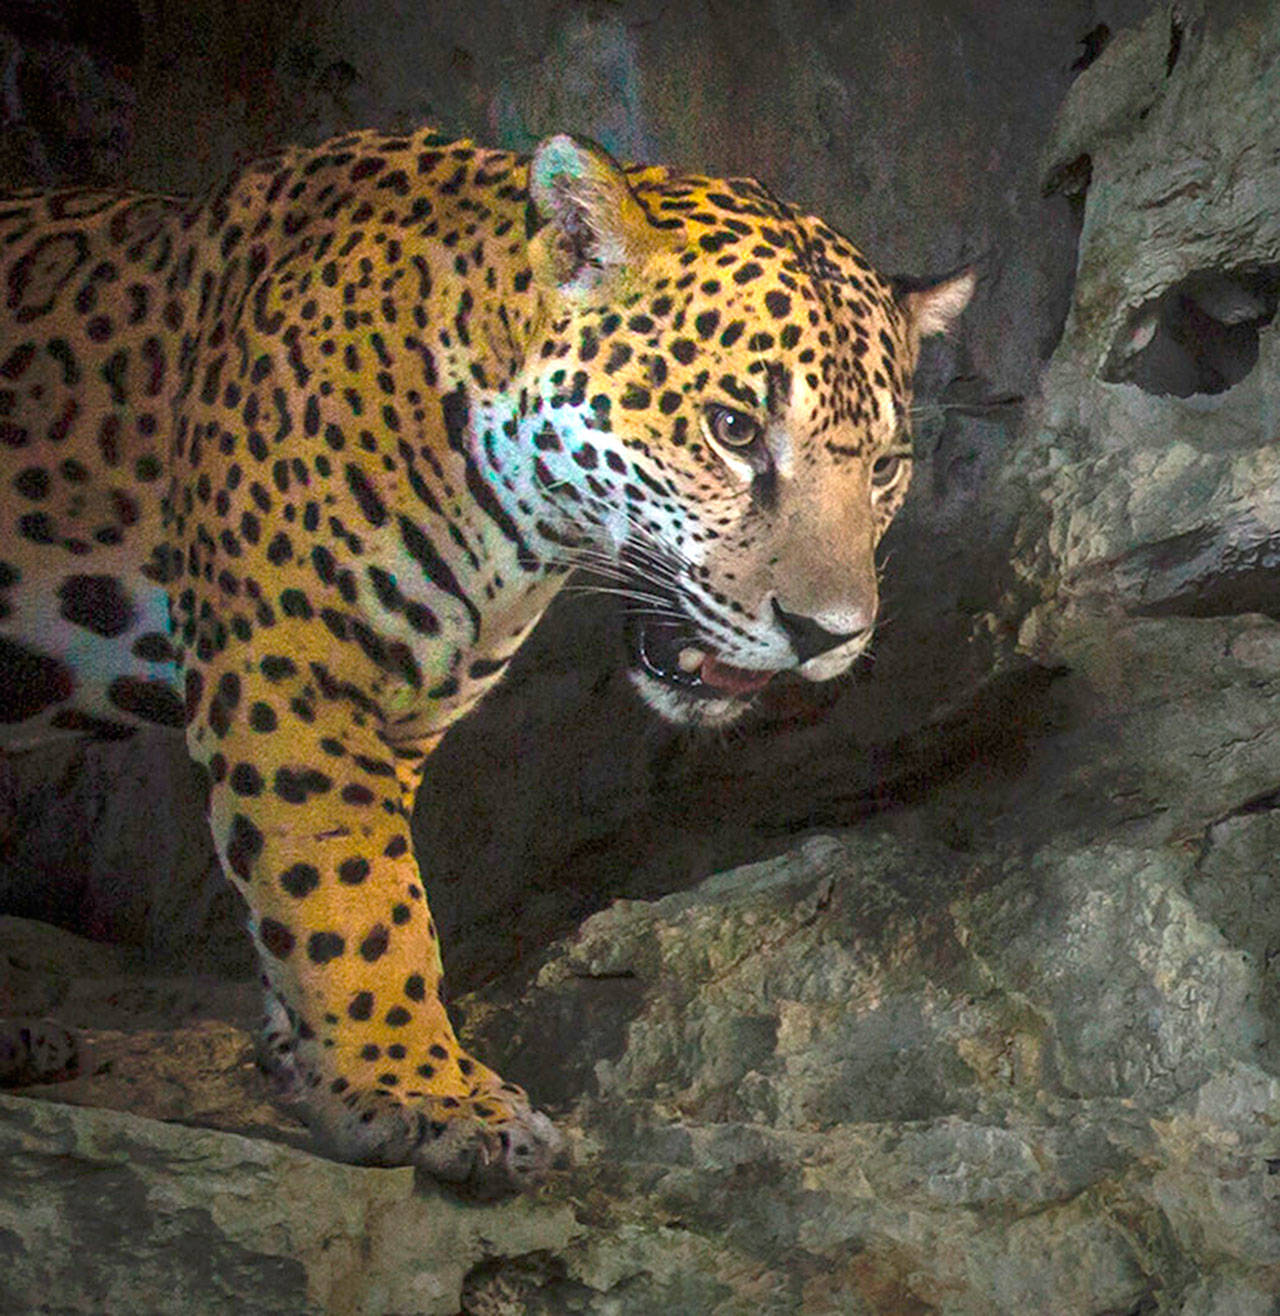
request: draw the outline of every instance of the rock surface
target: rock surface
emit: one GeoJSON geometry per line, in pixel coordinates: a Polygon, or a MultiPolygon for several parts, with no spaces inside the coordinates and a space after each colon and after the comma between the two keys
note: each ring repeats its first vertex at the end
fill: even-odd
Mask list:
{"type": "Polygon", "coordinates": [[[355,1170],[262,1139],[193,1128],[114,1111],[0,1097],[0,1149],[6,1169],[0,1185],[0,1230],[5,1262],[0,1278],[0,1307],[11,1312],[107,1313],[267,1313],[338,1312],[367,1316],[398,1312],[453,1316],[467,1273],[483,1261],[563,1248],[578,1231],[568,1207],[538,1206],[524,1200],[473,1209],[415,1184],[413,1170],[355,1170]]]}
{"type": "Polygon", "coordinates": [[[1055,1312],[1175,1310],[1193,1282],[1214,1293],[1274,1293],[1280,1250],[1280,1133],[1275,1126],[1280,1090],[1266,1051],[1269,1024],[1259,1007],[1264,967],[1209,922],[1187,893],[1197,865],[1194,853],[1110,844],[966,855],[863,832],[815,838],[784,858],[738,870],[652,904],[620,904],[594,918],[543,969],[506,1044],[534,1072],[546,1050],[568,1058],[571,1087],[589,1075],[578,1118],[596,1159],[580,1172],[581,1194],[598,1212],[570,1270],[596,1289],[631,1274],[621,1310],[1055,1312]],[[687,1263],[668,1273],[673,1237],[687,1263]]]}
{"type": "Polygon", "coordinates": [[[8,1241],[0,1308],[33,1311],[54,1291],[58,1310],[204,1311],[503,1312],[939,1312],[1274,1311],[1280,1267],[1280,1080],[1275,1075],[1276,1000],[1260,948],[1280,933],[1280,906],[1265,881],[1274,851],[1265,815],[1221,824],[1213,851],[1100,841],[953,849],[871,828],[813,838],[792,851],[653,902],[621,902],[588,920],[525,988],[464,1001],[471,1035],[566,1116],[578,1162],[533,1200],[479,1207],[413,1184],[412,1173],[341,1167],[308,1155],[248,1067],[247,990],[131,979],[116,962],[86,973],[86,948],[64,935],[22,953],[21,1008],[41,999],[89,1028],[99,1072],[73,1083],[0,1101],[0,1236],[8,1241]],[[1220,928],[1224,872],[1254,893],[1245,925],[1220,928]],[[130,1033],[96,1026],[124,1011],[130,1033]]]}

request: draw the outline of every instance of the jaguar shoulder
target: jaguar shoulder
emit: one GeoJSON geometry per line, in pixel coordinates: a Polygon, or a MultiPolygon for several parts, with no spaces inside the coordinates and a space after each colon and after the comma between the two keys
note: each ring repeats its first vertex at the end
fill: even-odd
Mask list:
{"type": "Polygon", "coordinates": [[[643,697],[665,718],[708,725],[731,721],[779,670],[822,681],[844,672],[869,643],[877,605],[876,544],[907,492],[911,377],[921,336],[946,330],[970,298],[971,273],[899,295],[842,236],[754,183],[619,166],[598,146],[557,135],[525,157],[420,133],[399,138],[364,132],[259,161],[201,200],[87,191],[21,196],[0,205],[3,270],[0,441],[4,517],[0,569],[0,723],[10,746],[63,730],[113,736],[145,722],[178,728],[210,779],[209,821],[226,874],[248,900],[267,991],[267,1045],[324,1150],[345,1160],[421,1164],[441,1177],[517,1185],[536,1179],[559,1148],[557,1132],[517,1089],[459,1047],[442,1004],[440,951],[408,830],[416,788],[439,737],[490,689],[575,565],[605,571],[642,604],[627,627],[631,676],[643,697]]]}

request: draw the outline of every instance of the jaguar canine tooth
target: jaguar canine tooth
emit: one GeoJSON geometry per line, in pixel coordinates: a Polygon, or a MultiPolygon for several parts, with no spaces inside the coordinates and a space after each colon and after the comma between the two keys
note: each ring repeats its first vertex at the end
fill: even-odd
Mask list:
{"type": "Polygon", "coordinates": [[[694,647],[686,647],[679,652],[677,660],[681,670],[688,673],[697,672],[706,658],[704,652],[694,647]]]}

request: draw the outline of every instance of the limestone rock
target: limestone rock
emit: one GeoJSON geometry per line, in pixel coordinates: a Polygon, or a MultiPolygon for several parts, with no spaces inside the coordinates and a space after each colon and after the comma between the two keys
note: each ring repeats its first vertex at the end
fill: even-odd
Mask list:
{"type": "Polygon", "coordinates": [[[161,1122],[115,1111],[80,1108],[0,1095],[0,1231],[6,1261],[0,1273],[0,1310],[73,1313],[269,1313],[338,1312],[379,1316],[392,1312],[455,1316],[466,1272],[484,1260],[563,1247],[575,1231],[569,1210],[519,1200],[477,1210],[415,1185],[413,1170],[356,1170],[268,1141],[161,1122]]]}
{"type": "Polygon", "coordinates": [[[483,1033],[534,1086],[586,1086],[576,1103],[586,1155],[574,1182],[594,1225],[569,1251],[568,1275],[602,1294],[583,1311],[893,1311],[1093,1313],[1172,1303],[1191,1283],[1272,1287],[1280,1254],[1280,1192],[1276,1187],[1280,1082],[1270,1071],[1263,963],[1211,923],[1186,893],[1197,866],[1194,854],[1110,844],[964,856],[865,833],[815,838],[786,856],[714,878],[688,894],[612,906],[551,957],[517,1011],[485,1012],[483,1033]]]}
{"type": "Polygon", "coordinates": [[[1115,43],[1082,75],[1064,109],[1047,156],[1051,173],[1072,157],[1089,159],[1090,172],[1073,305],[1058,349],[1041,382],[1038,408],[1011,470],[1032,500],[1022,518],[1016,563],[1042,599],[1042,615],[1115,608],[1142,615],[1201,616],[1275,611],[1280,509],[1274,414],[1280,394],[1280,349],[1273,325],[1280,285],[1280,215],[1270,199],[1280,194],[1280,170],[1271,147],[1280,107],[1274,83],[1256,74],[1276,40],[1270,6],[1225,7],[1181,1],[1156,5],[1139,31],[1115,43]],[[1141,84],[1141,113],[1097,115],[1100,105],[1141,84]]]}

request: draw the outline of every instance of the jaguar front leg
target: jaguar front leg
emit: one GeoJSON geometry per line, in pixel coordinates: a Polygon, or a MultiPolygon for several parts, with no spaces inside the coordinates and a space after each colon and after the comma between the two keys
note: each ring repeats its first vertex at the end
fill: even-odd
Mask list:
{"type": "Polygon", "coordinates": [[[409,832],[412,807],[429,743],[391,747],[368,718],[339,697],[324,698],[312,686],[223,674],[205,712],[188,729],[192,753],[208,766],[212,780],[210,822],[224,869],[249,904],[268,997],[268,1049],[323,1150],[338,1159],[377,1165],[418,1164],[440,1179],[469,1182],[485,1191],[532,1185],[560,1152],[561,1138],[545,1115],[531,1108],[524,1092],[466,1053],[457,1040],[441,999],[442,956],[409,832]]]}

